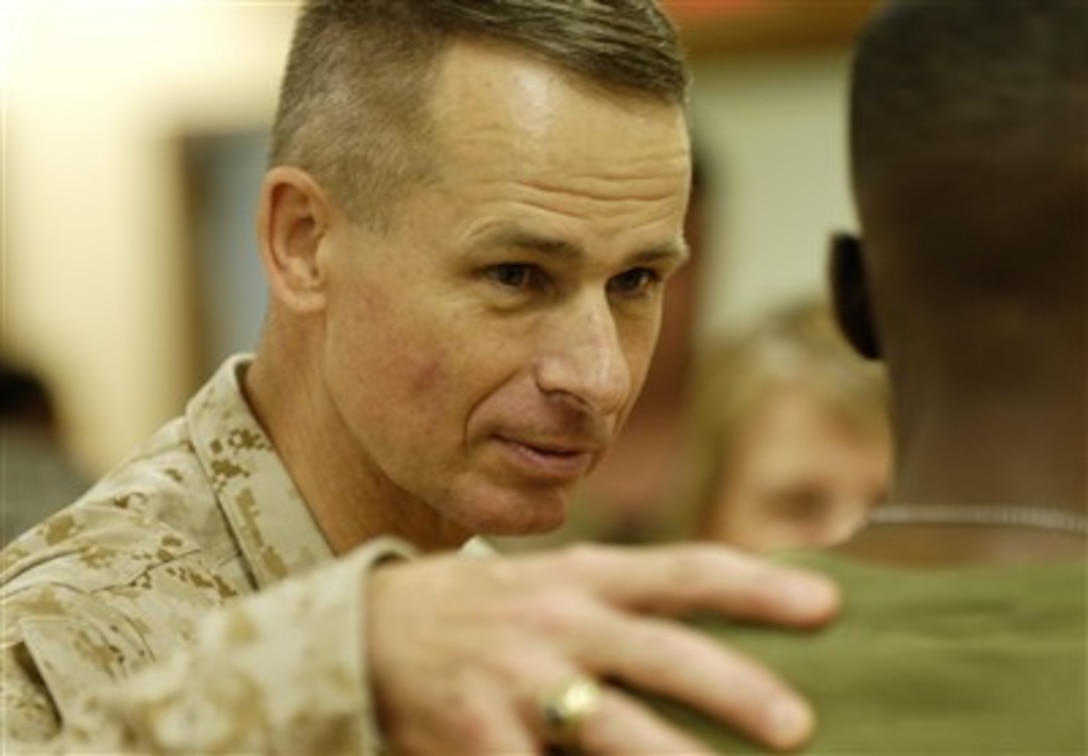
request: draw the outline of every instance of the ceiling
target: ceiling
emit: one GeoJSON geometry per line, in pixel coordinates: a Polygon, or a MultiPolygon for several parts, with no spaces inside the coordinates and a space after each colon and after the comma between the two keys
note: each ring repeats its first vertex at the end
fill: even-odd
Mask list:
{"type": "Polygon", "coordinates": [[[733,56],[753,53],[782,52],[820,47],[848,47],[877,3],[872,0],[663,0],[663,5],[680,29],[690,54],[695,59],[733,56]]]}

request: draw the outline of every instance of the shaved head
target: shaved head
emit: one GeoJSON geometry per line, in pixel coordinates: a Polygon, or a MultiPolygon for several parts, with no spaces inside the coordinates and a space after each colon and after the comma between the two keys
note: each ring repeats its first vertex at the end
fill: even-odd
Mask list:
{"type": "Polygon", "coordinates": [[[912,162],[927,154],[938,156],[951,152],[991,160],[1079,151],[1083,158],[1086,135],[1085,109],[1088,66],[1088,10],[1082,0],[953,0],[934,2],[901,0],[884,5],[861,38],[855,55],[852,81],[851,140],[854,174],[859,180],[889,170],[899,170],[903,161],[912,162]]]}
{"type": "Polygon", "coordinates": [[[846,334],[862,353],[884,359],[892,387],[897,472],[893,495],[903,500],[1066,501],[1082,507],[1088,478],[1088,305],[1088,5],[1081,0],[898,0],[881,7],[860,39],[853,62],[850,113],[851,174],[862,232],[861,244],[843,235],[832,250],[836,311],[846,334]]]}
{"type": "MultiPolygon", "coordinates": [[[[925,2],[894,1],[881,9],[860,40],[853,63],[850,120],[852,175],[867,246],[867,264],[879,290],[879,309],[894,309],[893,288],[915,303],[965,298],[974,304],[1024,302],[1037,308],[1056,299],[1083,304],[1088,240],[1088,7],[1080,0],[957,0],[925,2]]],[[[912,319],[900,312],[879,319],[900,321],[912,319]]]]}

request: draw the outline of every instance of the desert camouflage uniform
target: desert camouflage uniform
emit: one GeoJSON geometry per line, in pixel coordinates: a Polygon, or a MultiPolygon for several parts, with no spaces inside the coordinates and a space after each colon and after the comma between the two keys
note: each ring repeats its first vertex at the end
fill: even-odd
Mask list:
{"type": "Polygon", "coordinates": [[[107,476],[83,498],[9,545],[0,555],[2,630],[2,752],[123,752],[336,754],[378,751],[363,648],[365,574],[379,558],[411,556],[409,547],[391,539],[372,543],[345,557],[335,560],[291,480],[241,396],[237,374],[245,359],[234,358],[192,399],[185,414],[165,426],[134,456],[107,476]]]}

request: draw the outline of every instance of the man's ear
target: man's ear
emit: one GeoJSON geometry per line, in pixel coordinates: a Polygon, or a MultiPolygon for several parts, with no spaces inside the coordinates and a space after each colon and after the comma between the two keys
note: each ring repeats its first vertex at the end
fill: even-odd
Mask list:
{"type": "Polygon", "coordinates": [[[326,268],[321,252],[322,244],[326,239],[333,210],[327,195],[308,172],[291,166],[276,166],[267,172],[262,183],[257,230],[261,258],[272,296],[292,311],[303,313],[319,311],[325,304],[326,268]]]}
{"type": "Polygon", "coordinates": [[[863,245],[859,237],[844,233],[837,233],[832,236],[829,259],[829,273],[833,312],[839,328],[856,351],[868,359],[880,359],[881,351],[871,304],[865,266],[863,245]]]}

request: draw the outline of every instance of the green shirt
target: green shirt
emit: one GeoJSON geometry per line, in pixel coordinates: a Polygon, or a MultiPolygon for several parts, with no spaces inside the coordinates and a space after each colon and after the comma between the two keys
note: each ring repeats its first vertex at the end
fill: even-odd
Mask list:
{"type": "MultiPolygon", "coordinates": [[[[822,631],[802,632],[744,626],[713,618],[696,622],[725,643],[765,660],[815,703],[819,720],[817,733],[805,754],[1003,755],[1044,756],[1088,753],[1088,584],[1086,563],[1011,568],[905,569],[863,564],[824,554],[810,554],[788,560],[826,572],[843,586],[846,603],[841,619],[822,631]]],[[[659,702],[661,709],[716,749],[729,754],[762,752],[695,712],[659,702]]]]}

